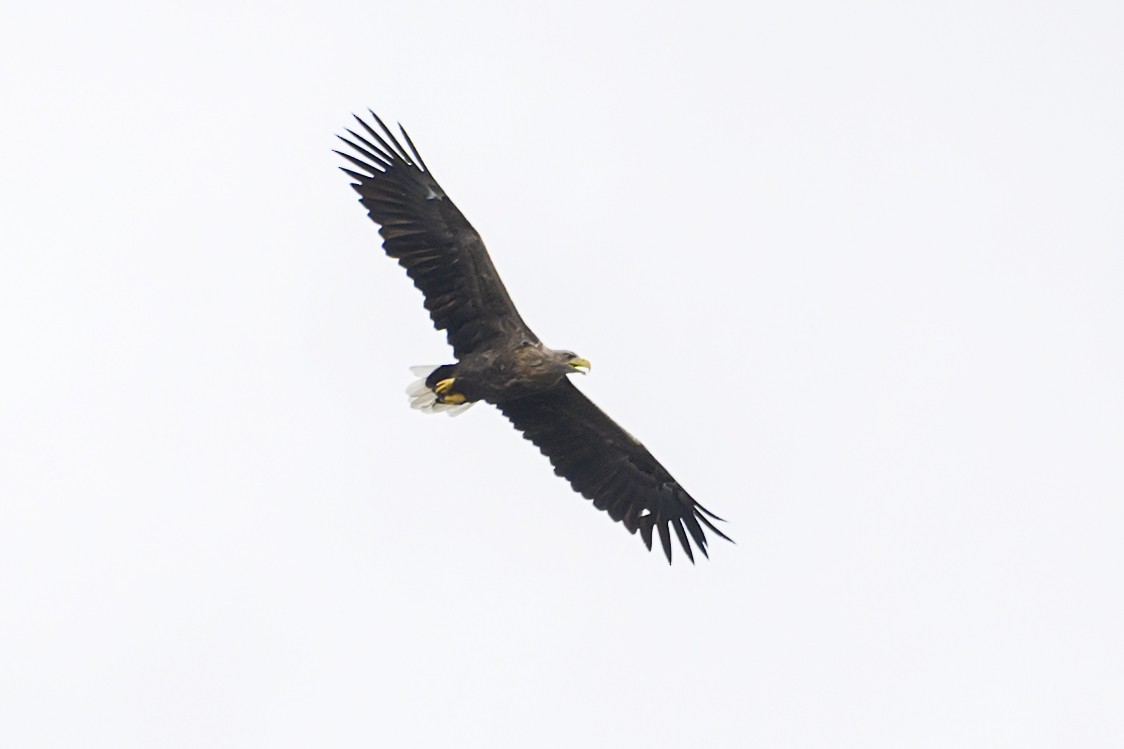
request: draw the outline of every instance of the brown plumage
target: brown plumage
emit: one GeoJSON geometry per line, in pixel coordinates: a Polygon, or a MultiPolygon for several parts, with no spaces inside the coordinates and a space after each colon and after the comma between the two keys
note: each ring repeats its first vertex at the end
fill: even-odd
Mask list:
{"type": "Polygon", "coordinates": [[[696,502],[643,445],[600,410],[567,379],[568,374],[588,369],[588,362],[569,351],[557,351],[544,346],[519,316],[478,234],[435,181],[403,128],[404,147],[372,111],[375,127],[356,116],[362,133],[348,129],[349,137],[339,136],[356,154],[336,151],[360,171],[344,167],[372,220],[379,224],[385,251],[399,262],[425,297],[425,305],[436,328],[444,331],[458,361],[429,371],[410,391],[416,407],[432,410],[465,408],[477,400],[492,403],[551,460],[556,472],[599,509],[641,537],[650,550],[656,532],[669,563],[672,557],[672,531],[690,560],[694,561],[692,543],[706,556],[708,542],[703,527],[729,540],[710,520],[721,520],[696,502]]]}

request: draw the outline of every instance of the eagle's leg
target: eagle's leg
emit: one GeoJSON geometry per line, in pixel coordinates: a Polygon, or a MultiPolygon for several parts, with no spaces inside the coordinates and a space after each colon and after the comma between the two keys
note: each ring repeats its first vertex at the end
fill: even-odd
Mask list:
{"type": "Polygon", "coordinates": [[[442,403],[456,405],[465,403],[467,399],[464,395],[453,391],[453,387],[455,382],[455,378],[446,378],[436,383],[433,388],[438,397],[438,401],[442,403]]]}
{"type": "Polygon", "coordinates": [[[411,407],[429,413],[444,411],[450,415],[455,415],[467,409],[473,403],[462,393],[453,392],[454,379],[461,380],[454,375],[458,366],[452,363],[435,367],[426,365],[411,367],[411,372],[419,378],[407,387],[411,407]]]}

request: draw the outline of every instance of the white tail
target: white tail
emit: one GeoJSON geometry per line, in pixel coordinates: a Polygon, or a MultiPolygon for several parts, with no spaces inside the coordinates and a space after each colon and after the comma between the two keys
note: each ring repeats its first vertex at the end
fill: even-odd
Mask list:
{"type": "Polygon", "coordinates": [[[410,366],[410,372],[419,378],[407,387],[406,392],[410,399],[411,408],[419,410],[425,413],[437,413],[444,412],[451,416],[459,415],[472,406],[472,402],[460,404],[447,404],[438,402],[436,394],[426,385],[426,381],[429,376],[439,366],[431,365],[410,366]]]}

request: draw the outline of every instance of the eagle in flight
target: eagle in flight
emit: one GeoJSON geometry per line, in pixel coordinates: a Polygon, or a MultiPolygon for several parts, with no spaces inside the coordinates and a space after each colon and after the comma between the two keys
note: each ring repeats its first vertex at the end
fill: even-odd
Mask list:
{"type": "Polygon", "coordinates": [[[435,180],[405,130],[399,126],[408,151],[372,110],[375,127],[356,115],[362,133],[347,128],[350,137],[338,136],[355,154],[336,151],[356,169],[344,168],[371,219],[379,225],[386,254],[397,260],[425,297],[424,304],[437,330],[445,330],[457,363],[413,369],[419,379],[408,388],[412,406],[424,411],[456,414],[480,400],[494,405],[552,462],[556,474],[568,480],[574,489],[634,534],[638,531],[649,551],[656,531],[669,564],[672,558],[672,531],[693,563],[692,542],[706,556],[708,540],[703,527],[730,541],[711,521],[722,521],[693,498],[638,440],[612,420],[567,379],[568,374],[589,372],[590,363],[573,352],[546,347],[522,319],[494,267],[481,238],[435,180]]]}

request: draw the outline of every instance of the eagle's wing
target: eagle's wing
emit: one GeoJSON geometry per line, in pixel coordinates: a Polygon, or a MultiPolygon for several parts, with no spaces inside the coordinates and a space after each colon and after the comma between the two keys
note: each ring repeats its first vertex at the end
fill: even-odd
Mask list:
{"type": "Polygon", "coordinates": [[[630,533],[640,532],[647,547],[652,548],[653,528],[657,529],[666,557],[671,561],[670,529],[674,531],[689,559],[694,560],[688,534],[703,554],[707,556],[707,540],[701,524],[725,540],[731,540],[707,519],[722,520],[694,500],[645,447],[604,413],[573,385],[565,379],[546,392],[498,404],[504,415],[549,458],[557,474],[566,478],[574,489],[593,502],[596,508],[607,511],[612,519],[623,523],[630,533]]]}
{"type": "Polygon", "coordinates": [[[371,112],[378,130],[356,117],[365,135],[349,129],[350,138],[340,136],[359,156],[336,151],[362,172],[340,167],[357,181],[351,185],[357,191],[372,220],[379,224],[385,251],[402,265],[425,297],[425,304],[436,328],[447,330],[447,339],[458,358],[497,338],[518,335],[537,343],[537,339],[521,319],[489,257],[481,237],[435,181],[403,128],[401,132],[409,148],[408,152],[375,114],[371,112]]]}

